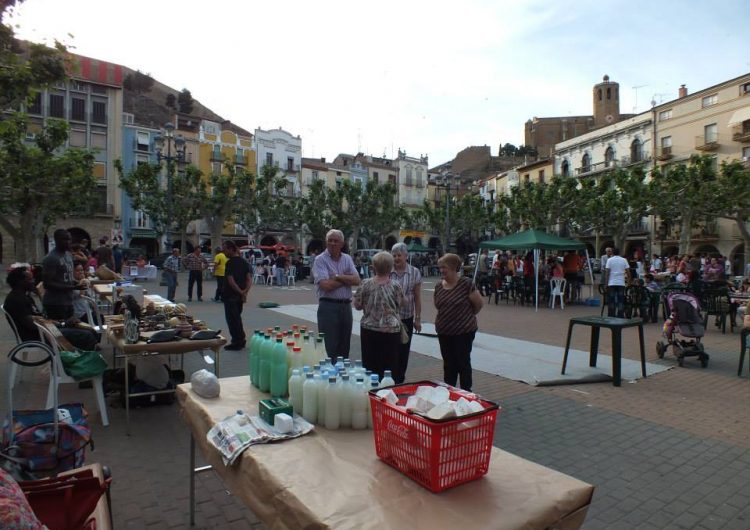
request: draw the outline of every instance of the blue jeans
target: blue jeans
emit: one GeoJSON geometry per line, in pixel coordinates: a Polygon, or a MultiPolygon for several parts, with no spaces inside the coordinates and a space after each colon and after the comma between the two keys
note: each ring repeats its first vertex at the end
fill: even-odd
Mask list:
{"type": "Polygon", "coordinates": [[[608,316],[613,317],[624,318],[625,300],[625,286],[608,286],[607,290],[608,308],[608,316]]]}
{"type": "Polygon", "coordinates": [[[174,302],[175,298],[177,283],[177,276],[175,273],[171,273],[164,270],[163,277],[167,285],[167,299],[174,302]]]}
{"type": "Polygon", "coordinates": [[[276,271],[276,278],[277,284],[278,286],[282,286],[284,282],[285,273],[285,269],[281,268],[277,268],[276,271]]]}

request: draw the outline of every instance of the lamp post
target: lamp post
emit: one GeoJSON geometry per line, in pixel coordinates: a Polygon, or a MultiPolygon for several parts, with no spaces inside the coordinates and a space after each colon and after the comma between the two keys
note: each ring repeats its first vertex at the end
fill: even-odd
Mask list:
{"type": "Polygon", "coordinates": [[[175,125],[170,122],[165,124],[160,134],[157,134],[154,139],[154,143],[158,164],[161,165],[163,161],[166,162],[167,178],[167,224],[166,228],[167,236],[167,247],[171,248],[171,243],[173,192],[173,178],[176,166],[180,167],[184,165],[186,160],[186,143],[184,138],[181,134],[174,135],[175,125]],[[166,154],[163,153],[166,146],[166,154]]]}
{"type": "MultiPolygon", "coordinates": [[[[451,191],[451,182],[454,177],[450,173],[445,173],[437,179],[436,188],[446,190],[445,222],[445,237],[444,250],[445,252],[449,251],[450,235],[451,231],[450,222],[451,191]]],[[[458,190],[458,185],[459,181],[456,177],[456,190],[458,190]]]]}

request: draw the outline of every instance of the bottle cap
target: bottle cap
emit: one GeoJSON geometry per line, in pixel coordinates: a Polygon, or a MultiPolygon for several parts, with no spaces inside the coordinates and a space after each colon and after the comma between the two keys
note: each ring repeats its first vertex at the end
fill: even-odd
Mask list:
{"type": "Polygon", "coordinates": [[[293,349],[294,352],[301,352],[302,350],[302,348],[298,346],[294,346],[293,349]]]}
{"type": "Polygon", "coordinates": [[[335,375],[333,376],[329,376],[328,378],[328,382],[331,383],[336,383],[336,377],[335,375]]]}

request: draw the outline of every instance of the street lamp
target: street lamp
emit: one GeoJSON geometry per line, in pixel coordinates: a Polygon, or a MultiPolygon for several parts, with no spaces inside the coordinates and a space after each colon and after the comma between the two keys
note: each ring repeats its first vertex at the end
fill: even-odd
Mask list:
{"type": "Polygon", "coordinates": [[[456,191],[458,191],[460,185],[460,181],[459,177],[454,177],[453,175],[446,173],[437,178],[436,188],[446,190],[446,200],[445,223],[445,238],[444,249],[447,253],[449,249],[450,235],[451,230],[450,225],[451,188],[451,181],[455,178],[456,186],[456,191]]]}
{"type": "Polygon", "coordinates": [[[154,137],[154,144],[158,163],[160,166],[164,160],[166,163],[167,175],[167,214],[168,220],[166,229],[167,233],[167,248],[171,247],[172,209],[173,178],[176,167],[181,167],[185,164],[186,158],[186,142],[183,136],[179,134],[174,134],[175,125],[170,122],[165,124],[161,132],[154,137]],[[163,153],[166,146],[166,154],[163,153]]]}

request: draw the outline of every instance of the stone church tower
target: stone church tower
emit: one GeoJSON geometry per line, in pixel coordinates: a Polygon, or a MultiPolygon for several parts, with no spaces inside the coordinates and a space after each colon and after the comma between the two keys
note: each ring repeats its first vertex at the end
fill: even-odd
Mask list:
{"type": "Polygon", "coordinates": [[[615,82],[611,82],[608,75],[604,75],[603,82],[594,85],[593,93],[594,128],[602,127],[620,121],[619,94],[619,84],[615,82]]]}

